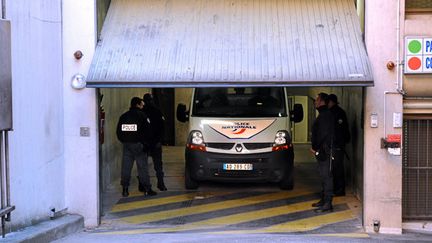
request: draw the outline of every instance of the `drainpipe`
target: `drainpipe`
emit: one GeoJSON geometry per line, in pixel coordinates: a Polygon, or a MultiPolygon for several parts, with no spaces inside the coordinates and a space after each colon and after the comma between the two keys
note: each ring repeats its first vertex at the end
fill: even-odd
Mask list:
{"type": "Polygon", "coordinates": [[[1,13],[1,19],[5,19],[6,17],[6,0],[1,0],[1,8],[2,6],[1,13]]]}
{"type": "Polygon", "coordinates": [[[398,91],[384,91],[384,95],[383,108],[383,115],[384,113],[383,118],[384,134],[384,138],[388,137],[387,136],[386,127],[386,96],[389,94],[395,94],[399,95],[402,94],[398,91]]]}
{"type": "Polygon", "coordinates": [[[397,46],[396,51],[397,49],[396,64],[396,73],[397,71],[396,78],[396,91],[384,91],[384,99],[383,103],[384,111],[383,109],[384,115],[383,119],[384,125],[384,139],[387,135],[386,130],[386,96],[389,94],[396,94],[405,95],[406,93],[403,89],[403,81],[402,66],[403,64],[401,60],[400,53],[401,55],[400,44],[400,32],[401,18],[400,14],[401,8],[401,0],[397,0],[397,13],[396,18],[397,16],[396,31],[396,40],[397,46]]]}
{"type": "Polygon", "coordinates": [[[404,65],[402,61],[401,60],[401,46],[400,48],[401,40],[400,42],[401,37],[401,33],[400,29],[401,23],[401,0],[397,0],[397,10],[396,37],[397,46],[396,73],[397,71],[396,89],[400,94],[405,95],[406,93],[403,89],[403,79],[402,66],[404,65]]]}
{"type": "MultiPolygon", "coordinates": [[[[10,197],[10,189],[9,156],[9,143],[8,130],[0,130],[0,191],[0,202],[1,232],[2,238],[5,238],[6,231],[5,226],[6,221],[11,221],[11,213],[15,208],[15,206],[11,206],[10,197]]],[[[0,19],[6,19],[6,0],[1,0],[1,12],[0,19]]]]}

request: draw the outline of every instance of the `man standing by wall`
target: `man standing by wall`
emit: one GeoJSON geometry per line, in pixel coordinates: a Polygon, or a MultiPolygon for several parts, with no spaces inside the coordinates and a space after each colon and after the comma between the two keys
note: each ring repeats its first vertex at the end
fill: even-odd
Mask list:
{"type": "Polygon", "coordinates": [[[156,172],[157,181],[157,186],[160,191],[166,191],[167,189],[164,183],[164,177],[162,157],[162,141],[164,133],[165,125],[165,119],[162,113],[159,109],[155,104],[152,96],[149,92],[143,96],[144,102],[144,106],[143,110],[150,120],[151,130],[151,136],[149,149],[149,153],[148,155],[152,157],[154,168],[156,172]]]}
{"type": "Polygon", "coordinates": [[[319,207],[314,211],[321,212],[332,211],[333,184],[332,167],[332,153],[334,130],[334,120],[333,115],[327,107],[328,101],[328,95],[324,93],[319,93],[316,98],[315,103],[315,108],[318,110],[319,114],[314,123],[312,129],[312,139],[311,137],[312,147],[310,150],[315,156],[317,160],[319,168],[319,173],[321,178],[322,190],[321,201],[312,204],[313,207],[319,207]]]}
{"type": "Polygon", "coordinates": [[[333,175],[334,196],[345,196],[345,170],[344,166],[345,146],[350,140],[350,133],[346,114],[344,110],[339,106],[338,100],[336,95],[330,93],[329,98],[328,106],[334,117],[335,121],[335,129],[334,136],[335,134],[334,146],[333,175]]]}
{"type": "Polygon", "coordinates": [[[117,125],[117,136],[123,145],[123,156],[121,168],[121,174],[122,196],[126,198],[129,194],[128,188],[130,182],[131,172],[134,162],[136,160],[139,177],[139,182],[143,187],[145,195],[152,196],[158,194],[151,189],[150,179],[148,172],[147,150],[149,144],[148,140],[150,132],[149,127],[150,121],[142,111],[143,105],[144,105],[143,100],[138,97],[134,97],[131,99],[130,110],[121,115],[117,125]]]}

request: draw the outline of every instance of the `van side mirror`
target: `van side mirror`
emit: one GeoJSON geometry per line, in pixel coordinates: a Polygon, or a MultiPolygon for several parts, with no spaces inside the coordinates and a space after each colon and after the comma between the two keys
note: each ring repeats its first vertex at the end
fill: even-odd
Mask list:
{"type": "Polygon", "coordinates": [[[304,114],[303,113],[303,109],[302,104],[294,104],[294,108],[291,112],[291,120],[296,123],[301,122],[303,119],[304,114]]]}
{"type": "Polygon", "coordinates": [[[187,105],[179,103],[177,107],[176,114],[177,120],[181,122],[187,122],[189,119],[189,112],[186,110],[186,106],[187,105]]]}

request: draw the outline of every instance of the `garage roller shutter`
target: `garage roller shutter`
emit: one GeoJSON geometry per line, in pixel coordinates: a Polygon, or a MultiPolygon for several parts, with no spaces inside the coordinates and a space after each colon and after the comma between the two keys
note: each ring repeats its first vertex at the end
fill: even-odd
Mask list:
{"type": "Polygon", "coordinates": [[[175,87],[279,85],[284,86],[369,86],[373,85],[372,73],[360,30],[358,17],[352,0],[234,0],[228,1],[210,0],[112,0],[86,81],[88,87],[175,87]]]}

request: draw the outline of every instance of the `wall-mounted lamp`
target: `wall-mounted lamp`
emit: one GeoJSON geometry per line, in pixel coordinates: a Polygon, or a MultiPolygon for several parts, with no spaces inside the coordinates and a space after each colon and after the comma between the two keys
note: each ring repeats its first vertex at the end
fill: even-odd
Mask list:
{"type": "Polygon", "coordinates": [[[72,88],[77,89],[81,89],[85,88],[86,84],[85,77],[84,75],[77,73],[79,74],[75,74],[72,78],[71,83],[72,88]]]}

